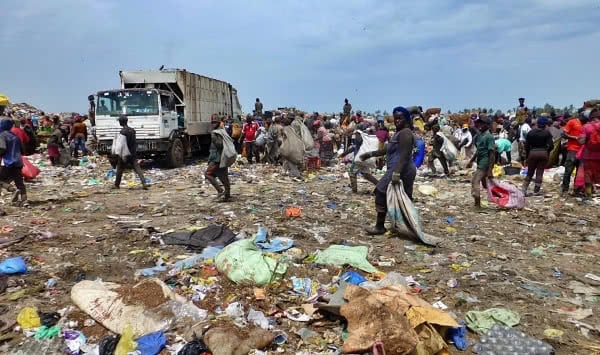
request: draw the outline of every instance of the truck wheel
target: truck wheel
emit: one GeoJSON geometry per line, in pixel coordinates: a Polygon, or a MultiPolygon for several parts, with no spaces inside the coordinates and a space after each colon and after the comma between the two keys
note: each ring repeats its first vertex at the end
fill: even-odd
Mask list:
{"type": "Polygon", "coordinates": [[[178,168],[183,166],[184,162],[184,147],[180,138],[176,138],[173,142],[169,150],[167,159],[169,167],[174,168],[178,168]]]}

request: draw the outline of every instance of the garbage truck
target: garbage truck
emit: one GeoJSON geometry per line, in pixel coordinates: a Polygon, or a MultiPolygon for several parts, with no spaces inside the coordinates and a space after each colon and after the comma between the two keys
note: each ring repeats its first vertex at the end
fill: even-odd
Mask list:
{"type": "Polygon", "coordinates": [[[166,69],[159,70],[119,71],[121,87],[117,89],[98,91],[96,95],[95,115],[96,133],[98,141],[98,153],[106,155],[110,155],[113,140],[120,131],[119,116],[126,115],[128,119],[128,125],[136,130],[138,157],[163,160],[172,168],[183,166],[185,158],[208,148],[210,141],[211,126],[210,121],[213,114],[234,118],[241,118],[242,112],[236,89],[227,82],[192,73],[182,69],[166,69]]]}

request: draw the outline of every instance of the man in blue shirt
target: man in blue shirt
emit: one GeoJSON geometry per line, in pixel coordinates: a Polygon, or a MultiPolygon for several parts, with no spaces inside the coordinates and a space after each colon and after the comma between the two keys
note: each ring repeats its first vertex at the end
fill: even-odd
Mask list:
{"type": "Polygon", "coordinates": [[[12,200],[13,204],[17,202],[20,194],[23,207],[24,206],[28,206],[27,200],[26,189],[24,182],[23,176],[21,171],[23,167],[22,156],[23,149],[20,140],[12,133],[10,131],[14,124],[14,122],[7,118],[5,118],[0,121],[0,156],[2,159],[4,164],[0,169],[0,181],[4,184],[10,184],[13,180],[17,189],[12,200]]]}

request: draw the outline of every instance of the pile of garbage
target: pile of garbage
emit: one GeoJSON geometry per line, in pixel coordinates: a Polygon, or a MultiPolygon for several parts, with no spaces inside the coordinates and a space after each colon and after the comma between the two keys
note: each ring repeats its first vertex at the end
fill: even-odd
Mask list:
{"type": "MultiPolygon", "coordinates": [[[[580,339],[596,337],[600,329],[590,321],[598,304],[600,274],[591,261],[598,246],[597,220],[574,214],[572,207],[555,197],[530,198],[522,210],[499,209],[490,201],[483,212],[470,211],[461,202],[469,200],[469,191],[463,174],[451,179],[435,179],[420,171],[415,184],[415,205],[423,225],[416,238],[399,238],[391,232],[380,238],[366,239],[359,229],[373,217],[372,198],[367,194],[351,194],[346,171],[339,165],[305,173],[302,183],[280,177],[277,167],[236,165],[230,170],[235,200],[227,205],[213,205],[201,179],[207,165],[195,162],[177,170],[161,170],[145,162],[150,191],[138,193],[139,180],[127,172],[124,190],[109,191],[115,176],[106,159],[94,156],[77,159],[67,168],[49,166],[43,156],[35,155],[30,159],[42,172],[30,186],[33,209],[14,212],[0,227],[0,306],[8,307],[0,325],[0,352],[15,354],[123,354],[136,351],[141,354],[264,354],[271,352],[306,354],[327,353],[445,354],[468,349],[484,353],[492,348],[510,350],[499,338],[520,338],[522,348],[535,347],[535,353],[543,354],[572,345],[568,339],[577,333],[580,349],[595,351],[594,344],[583,344],[580,339]],[[435,247],[427,244],[424,231],[442,238],[435,247]],[[567,227],[580,226],[580,240],[575,243],[567,227]],[[549,323],[527,310],[536,306],[550,311],[540,312],[549,323]],[[553,226],[538,237],[536,223],[553,226]],[[550,205],[562,208],[551,213],[550,205]]],[[[370,193],[373,188],[361,182],[361,190],[370,193]]],[[[520,175],[504,176],[504,180],[521,179],[520,175]]]]}

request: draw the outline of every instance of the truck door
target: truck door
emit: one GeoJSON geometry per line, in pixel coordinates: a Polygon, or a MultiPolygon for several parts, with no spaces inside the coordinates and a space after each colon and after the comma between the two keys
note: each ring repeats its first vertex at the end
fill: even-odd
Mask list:
{"type": "Polygon", "coordinates": [[[166,95],[160,95],[161,105],[161,126],[164,130],[163,137],[168,137],[172,131],[178,129],[177,113],[176,113],[174,100],[173,100],[172,96],[166,95]]]}

